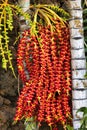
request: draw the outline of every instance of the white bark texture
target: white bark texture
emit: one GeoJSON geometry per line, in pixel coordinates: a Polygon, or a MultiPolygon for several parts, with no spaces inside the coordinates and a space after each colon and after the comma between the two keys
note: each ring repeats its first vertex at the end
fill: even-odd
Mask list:
{"type": "Polygon", "coordinates": [[[71,17],[69,23],[70,27],[70,31],[71,37],[70,36],[71,48],[71,60],[72,76],[72,105],[73,121],[73,126],[74,130],[78,130],[79,129],[81,124],[80,123],[81,117],[82,119],[83,114],[81,113],[76,114],[77,110],[82,107],[87,107],[87,81],[85,77],[86,71],[86,62],[84,46],[84,42],[83,25],[83,17],[82,13],[83,13],[81,5],[81,0],[69,0],[69,5],[70,5],[69,9],[71,14],[71,17]]]}
{"type": "MultiPolygon", "coordinates": [[[[27,10],[29,10],[29,6],[30,6],[30,0],[18,0],[19,5],[22,9],[23,12],[26,12],[27,10]]],[[[27,20],[25,20],[23,16],[20,16],[20,31],[22,35],[22,33],[23,31],[29,28],[29,24],[27,20]]],[[[25,70],[25,74],[26,74],[28,80],[29,79],[29,75],[28,72],[25,70]]],[[[24,65],[26,66],[25,62],[24,62],[24,65]]],[[[21,35],[20,35],[21,36],[21,35]]]]}
{"type": "MultiPolygon", "coordinates": [[[[30,4],[30,0],[18,0],[19,5],[22,9],[24,13],[25,12],[29,9],[30,4]]],[[[21,17],[20,15],[20,32],[23,32],[24,30],[29,28],[29,26],[27,22],[22,15],[21,17]]]]}

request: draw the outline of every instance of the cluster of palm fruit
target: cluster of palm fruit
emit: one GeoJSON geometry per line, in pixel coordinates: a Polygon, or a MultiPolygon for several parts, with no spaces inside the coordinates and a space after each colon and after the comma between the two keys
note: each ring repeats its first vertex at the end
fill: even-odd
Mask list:
{"type": "Polygon", "coordinates": [[[71,88],[71,79],[70,58],[70,40],[69,29],[68,24],[62,21],[57,17],[55,20],[53,17],[53,24],[52,26],[48,24],[42,24],[38,23],[36,26],[34,23],[34,30],[37,26],[37,33],[33,34],[32,28],[28,29],[23,32],[22,37],[19,42],[17,54],[17,60],[18,72],[22,81],[23,81],[24,86],[22,89],[19,97],[17,103],[16,113],[14,119],[16,121],[23,119],[23,118],[28,119],[34,117],[34,121],[38,122],[40,126],[43,122],[45,122],[54,130],[54,129],[58,129],[56,124],[61,124],[65,130],[66,130],[66,126],[71,120],[70,96],[71,88]],[[26,70],[27,72],[29,74],[26,74],[26,70]]]}

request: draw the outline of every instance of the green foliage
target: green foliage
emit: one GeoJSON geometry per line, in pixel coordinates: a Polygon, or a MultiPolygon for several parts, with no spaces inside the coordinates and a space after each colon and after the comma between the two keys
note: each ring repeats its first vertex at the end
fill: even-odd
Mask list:
{"type": "Polygon", "coordinates": [[[83,107],[79,109],[78,109],[77,113],[80,112],[84,113],[83,114],[83,118],[81,120],[81,128],[80,126],[79,130],[87,130],[87,107],[83,107]]]}
{"type": "Polygon", "coordinates": [[[32,117],[31,118],[27,119],[29,118],[26,119],[24,124],[25,126],[25,130],[38,130],[39,127],[38,126],[37,122],[33,120],[35,119],[32,117]]]}
{"type": "MultiPolygon", "coordinates": [[[[87,62],[87,1],[85,0],[81,1],[84,3],[82,3],[83,7],[83,22],[84,34],[84,38],[85,48],[86,60],[87,62]]],[[[85,77],[87,78],[87,73],[85,77]]]]}
{"type": "Polygon", "coordinates": [[[70,17],[69,13],[64,10],[65,9],[58,7],[60,6],[52,5],[48,5],[48,8],[52,9],[54,11],[65,20],[66,20],[70,17]]]}
{"type": "Polygon", "coordinates": [[[51,5],[42,5],[40,4],[32,6],[33,8],[33,14],[35,14],[34,17],[33,22],[31,22],[29,13],[27,13],[23,12],[21,8],[17,5],[16,5],[9,3],[9,0],[2,0],[1,4],[0,5],[0,56],[2,59],[2,69],[3,67],[6,71],[9,67],[11,69],[15,77],[15,74],[14,69],[12,63],[13,58],[11,50],[9,48],[9,31],[12,31],[14,27],[13,26],[13,20],[14,16],[20,15],[24,17],[29,23],[29,27],[31,24],[31,28],[32,32],[37,33],[36,28],[38,12],[39,10],[39,13],[44,20],[45,18],[45,22],[49,24],[49,25],[53,25],[51,24],[52,22],[52,18],[58,17],[61,21],[65,22],[66,20],[69,16],[69,14],[61,8],[57,7],[59,6],[51,5]],[[34,11],[35,9],[35,13],[34,11]]]}
{"type": "MultiPolygon", "coordinates": [[[[82,112],[83,114],[83,118],[81,120],[81,125],[79,129],[77,130],[87,130],[87,107],[80,107],[82,108],[78,109],[76,113],[82,112]]],[[[67,125],[67,130],[74,130],[72,129],[74,128],[69,125],[67,125]]]]}
{"type": "Polygon", "coordinates": [[[84,32],[84,36],[85,42],[87,45],[87,4],[86,6],[87,2],[85,1],[84,0],[83,7],[83,20],[84,32]]]}
{"type": "Polygon", "coordinates": [[[84,6],[82,7],[87,6],[87,0],[82,0],[82,4],[84,6]]]}
{"type": "Polygon", "coordinates": [[[69,17],[70,16],[68,12],[67,12],[63,9],[58,6],[51,4],[35,4],[33,5],[32,6],[31,4],[30,9],[33,13],[32,12],[33,16],[32,14],[32,21],[31,32],[32,36],[33,34],[37,34],[38,30],[37,32],[38,26],[37,28],[38,23],[40,23],[44,25],[50,25],[50,28],[52,32],[54,31],[55,27],[54,22],[55,24],[55,19],[58,19],[61,23],[63,26],[67,21],[67,20],[69,17]]]}
{"type": "Polygon", "coordinates": [[[69,125],[66,126],[67,130],[73,130],[73,127],[69,125]]]}
{"type": "Polygon", "coordinates": [[[9,48],[9,38],[10,40],[9,35],[9,31],[12,31],[14,27],[13,26],[13,16],[16,15],[20,15],[24,16],[25,19],[28,20],[30,19],[30,16],[26,13],[24,13],[20,7],[16,5],[10,4],[9,5],[8,0],[4,0],[0,5],[0,55],[2,59],[2,69],[3,67],[6,71],[8,67],[9,68],[12,70],[12,71],[15,77],[16,77],[15,74],[14,69],[12,64],[12,60],[13,58],[11,50],[9,48]]]}

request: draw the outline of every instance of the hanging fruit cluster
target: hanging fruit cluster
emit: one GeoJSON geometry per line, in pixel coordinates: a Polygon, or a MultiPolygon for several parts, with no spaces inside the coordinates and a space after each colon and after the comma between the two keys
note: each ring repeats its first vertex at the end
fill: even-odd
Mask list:
{"type": "Polygon", "coordinates": [[[64,129],[66,129],[66,125],[70,122],[71,118],[70,98],[71,82],[70,58],[70,43],[69,38],[70,40],[69,32],[69,28],[67,24],[68,23],[61,22],[61,21],[58,17],[55,19],[50,19],[53,20],[53,25],[46,24],[37,24],[37,29],[37,34],[33,35],[32,31],[35,27],[36,26],[34,23],[33,29],[32,28],[27,30],[23,32],[22,37],[20,40],[18,47],[17,60],[18,72],[22,81],[23,81],[24,85],[24,86],[18,99],[16,113],[14,120],[17,121],[22,119],[23,118],[28,119],[33,117],[35,122],[39,122],[39,125],[45,122],[54,130],[57,129],[57,124],[61,124],[62,125],[64,129]],[[27,75],[26,73],[26,69],[28,73],[27,75]]]}

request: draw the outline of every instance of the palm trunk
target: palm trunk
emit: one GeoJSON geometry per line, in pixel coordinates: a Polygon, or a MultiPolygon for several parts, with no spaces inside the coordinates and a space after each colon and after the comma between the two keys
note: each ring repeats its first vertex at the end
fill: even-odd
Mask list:
{"type": "Polygon", "coordinates": [[[81,0],[69,0],[70,8],[71,18],[69,22],[70,26],[70,30],[71,38],[70,36],[71,48],[71,60],[72,76],[72,105],[73,121],[73,128],[76,130],[80,127],[81,123],[80,125],[80,120],[82,117],[82,113],[79,113],[79,114],[77,117],[76,112],[77,110],[82,107],[87,107],[87,88],[85,87],[87,83],[87,81],[85,77],[86,71],[86,62],[84,46],[84,42],[83,27],[83,14],[82,16],[83,11],[81,5],[81,0]]]}
{"type": "MultiPolygon", "coordinates": [[[[20,8],[21,7],[24,13],[25,12],[29,9],[30,4],[30,0],[18,0],[20,8]]],[[[29,28],[29,26],[27,22],[28,21],[25,21],[23,16],[20,16],[20,32],[24,31],[24,30],[29,28]]]]}
{"type": "MultiPolygon", "coordinates": [[[[20,16],[20,33],[22,34],[23,31],[29,28],[29,24],[27,20],[24,20],[26,19],[22,16],[20,16]]],[[[30,1],[31,0],[18,0],[19,5],[22,9],[23,12],[27,12],[28,9],[29,11],[30,1]]],[[[29,75],[26,69],[25,71],[27,78],[28,79],[29,79],[29,75]]],[[[24,64],[25,66],[25,61],[24,64]]],[[[20,36],[21,36],[21,35],[20,34],[20,36]]]]}

